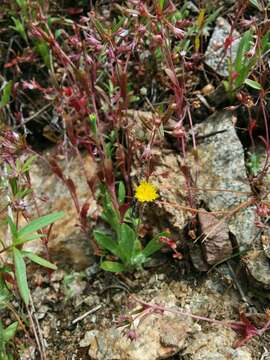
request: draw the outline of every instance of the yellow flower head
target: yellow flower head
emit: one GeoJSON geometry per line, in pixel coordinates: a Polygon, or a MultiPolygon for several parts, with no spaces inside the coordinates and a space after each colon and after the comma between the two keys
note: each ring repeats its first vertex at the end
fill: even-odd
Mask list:
{"type": "Polygon", "coordinates": [[[136,188],[135,197],[139,202],[150,202],[155,200],[160,196],[157,194],[157,190],[156,187],[152,184],[146,181],[142,181],[138,187],[136,188]]]}

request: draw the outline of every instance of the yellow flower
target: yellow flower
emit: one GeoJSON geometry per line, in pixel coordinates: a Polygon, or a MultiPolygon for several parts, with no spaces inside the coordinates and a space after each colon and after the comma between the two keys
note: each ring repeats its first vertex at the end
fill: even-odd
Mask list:
{"type": "Polygon", "coordinates": [[[138,187],[136,188],[135,197],[139,202],[150,202],[156,200],[159,196],[157,193],[156,187],[152,184],[146,181],[142,181],[138,187]]]}

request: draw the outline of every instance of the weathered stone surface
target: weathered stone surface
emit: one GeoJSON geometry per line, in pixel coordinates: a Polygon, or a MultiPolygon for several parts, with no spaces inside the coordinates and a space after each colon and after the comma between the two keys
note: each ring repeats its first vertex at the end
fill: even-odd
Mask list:
{"type": "MultiPolygon", "coordinates": [[[[120,329],[113,328],[103,331],[94,330],[87,333],[79,345],[86,346],[90,344],[89,354],[91,359],[104,360],[145,360],[166,359],[183,349],[189,329],[190,320],[179,315],[173,314],[165,311],[163,315],[157,314],[151,314],[141,318],[135,329],[137,338],[132,341],[128,339],[120,329]]],[[[163,303],[170,307],[176,303],[176,299],[171,292],[166,298],[163,294],[157,298],[153,299],[153,303],[163,303]]]]}
{"type": "Polygon", "coordinates": [[[229,359],[240,360],[252,360],[252,357],[249,351],[245,348],[232,349],[232,344],[235,339],[235,334],[232,330],[225,328],[219,328],[218,332],[214,330],[210,331],[206,333],[200,332],[195,335],[193,341],[191,341],[187,348],[184,352],[185,355],[189,355],[192,360],[225,360],[229,359]]]}
{"type": "Polygon", "coordinates": [[[91,359],[106,360],[111,360],[115,359],[124,360],[139,360],[143,359],[146,360],[165,359],[170,357],[179,351],[184,345],[187,334],[187,327],[181,321],[165,316],[161,318],[160,316],[156,315],[155,320],[151,314],[151,318],[149,317],[145,320],[138,330],[138,338],[134,341],[129,340],[119,329],[110,329],[104,332],[100,331],[92,332],[93,336],[90,339],[90,347],[89,354],[91,359]]]}
{"type": "MultiPolygon", "coordinates": [[[[47,164],[41,161],[33,167],[31,174],[33,189],[39,196],[48,198],[46,202],[37,201],[42,210],[42,214],[58,211],[64,211],[65,216],[53,225],[52,232],[48,245],[50,254],[53,260],[59,264],[67,266],[71,265],[74,269],[79,270],[87,267],[93,262],[93,258],[91,254],[90,238],[87,238],[82,232],[79,227],[78,215],[70,194],[67,188],[61,180],[54,175],[47,164]]],[[[85,175],[82,171],[81,163],[78,158],[74,157],[67,161],[65,159],[58,161],[63,170],[64,174],[72,179],[76,187],[76,193],[81,207],[87,199],[90,203],[89,216],[93,215],[97,209],[97,205],[91,196],[89,188],[87,184],[85,175]]],[[[88,157],[84,157],[83,160],[86,171],[89,177],[95,171],[95,167],[92,161],[88,157]]]]}
{"type": "Polygon", "coordinates": [[[159,201],[144,207],[144,215],[147,220],[146,223],[152,225],[155,231],[159,231],[167,229],[171,230],[171,235],[176,241],[182,238],[183,234],[183,230],[191,214],[182,210],[181,205],[184,204],[186,194],[185,191],[185,180],[180,169],[180,156],[170,149],[166,149],[154,148],[152,151],[152,162],[155,163],[155,172],[150,176],[149,181],[156,186],[160,195],[159,201]]]}
{"type": "Polygon", "coordinates": [[[224,51],[225,40],[230,34],[231,27],[229,23],[223,18],[219,17],[216,22],[216,26],[212,36],[205,54],[204,62],[221,76],[228,76],[228,61],[230,58],[231,53],[232,55],[232,63],[235,59],[238,47],[240,40],[240,35],[237,31],[233,31],[232,35],[233,39],[231,46],[229,46],[226,53],[224,51]]]}

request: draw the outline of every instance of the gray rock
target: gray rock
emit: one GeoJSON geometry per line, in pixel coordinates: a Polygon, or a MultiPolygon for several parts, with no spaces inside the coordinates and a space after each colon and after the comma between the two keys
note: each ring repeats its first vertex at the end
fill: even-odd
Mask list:
{"type": "Polygon", "coordinates": [[[206,262],[204,258],[202,248],[200,242],[189,242],[188,247],[189,245],[189,250],[192,263],[196,270],[200,271],[205,272],[209,270],[209,266],[206,262]]]}
{"type": "MultiPolygon", "coordinates": [[[[195,208],[202,200],[208,210],[214,212],[221,212],[216,223],[220,229],[221,234],[223,231],[224,238],[221,246],[212,241],[202,245],[206,261],[208,258],[208,264],[213,264],[221,260],[221,255],[226,245],[225,255],[229,256],[232,252],[232,247],[229,240],[228,230],[236,241],[240,251],[250,248],[256,235],[255,220],[255,208],[248,203],[251,195],[251,189],[247,178],[243,148],[234,128],[234,118],[230,112],[221,112],[211,116],[201,124],[196,125],[194,130],[198,138],[197,142],[196,157],[193,151],[189,151],[187,155],[187,163],[193,179],[196,179],[195,189],[191,190],[195,208]],[[213,249],[208,248],[211,243],[220,253],[213,256],[213,249]]],[[[152,161],[155,165],[155,172],[148,180],[155,184],[159,191],[160,201],[144,207],[144,214],[148,224],[152,225],[155,232],[169,228],[173,239],[180,242],[184,237],[184,229],[191,216],[191,212],[184,208],[189,207],[187,185],[183,172],[186,168],[181,157],[172,150],[153,146],[152,151],[152,161]]],[[[204,271],[207,270],[207,265],[199,255],[200,250],[198,246],[191,243],[191,255],[195,267],[204,271]]],[[[133,163],[140,165],[142,160],[139,153],[133,163]]]]}
{"type": "Polygon", "coordinates": [[[253,280],[253,285],[257,285],[257,287],[262,287],[267,290],[270,290],[270,260],[266,257],[262,251],[255,250],[251,250],[253,251],[248,252],[246,256],[244,257],[244,261],[245,263],[249,274],[253,280]]]}
{"type": "Polygon", "coordinates": [[[232,45],[228,49],[225,55],[224,48],[224,43],[227,37],[230,34],[231,26],[224,18],[220,17],[217,20],[215,29],[211,38],[207,49],[205,54],[205,58],[204,62],[216,72],[220,75],[225,77],[228,76],[228,60],[230,57],[231,52],[232,54],[232,61],[234,61],[236,56],[237,51],[240,40],[240,34],[235,30],[232,35],[233,39],[232,45]]]}
{"type": "MultiPolygon", "coordinates": [[[[203,190],[198,192],[197,197],[205,202],[210,211],[226,211],[231,210],[232,214],[225,213],[221,217],[228,225],[230,231],[235,237],[240,250],[248,249],[253,242],[256,234],[255,219],[255,208],[247,205],[251,194],[251,189],[247,179],[244,157],[244,151],[241,143],[237,136],[233,123],[233,116],[227,112],[221,112],[210,117],[203,123],[196,126],[195,130],[198,135],[205,138],[197,146],[198,162],[197,184],[198,188],[203,190]]],[[[195,178],[195,166],[192,166],[193,176],[195,178]]]]}
{"type": "MultiPolygon", "coordinates": [[[[195,208],[202,200],[209,212],[220,212],[216,219],[214,225],[209,224],[208,229],[202,229],[207,235],[207,240],[198,245],[191,242],[190,250],[193,263],[196,268],[206,272],[208,265],[212,265],[231,255],[233,249],[242,251],[251,248],[257,233],[255,225],[255,208],[250,201],[252,194],[246,172],[244,152],[242,145],[236,133],[234,125],[235,119],[230,112],[221,112],[211,116],[201,124],[196,125],[194,130],[198,138],[197,142],[196,157],[193,151],[189,151],[187,155],[187,163],[190,169],[187,169],[180,156],[170,149],[166,149],[166,142],[163,148],[153,146],[151,151],[152,161],[155,165],[155,171],[149,180],[158,188],[161,200],[144,207],[144,214],[147,220],[147,224],[151,224],[155,232],[169,228],[173,239],[180,242],[184,236],[184,229],[192,214],[184,208],[190,207],[187,197],[188,193],[186,188],[187,183],[182,170],[190,171],[192,178],[197,180],[194,186],[199,190],[192,190],[195,208]],[[204,260],[199,254],[203,248],[204,260]]],[[[141,163],[140,153],[134,161],[139,167],[141,163]]]]}

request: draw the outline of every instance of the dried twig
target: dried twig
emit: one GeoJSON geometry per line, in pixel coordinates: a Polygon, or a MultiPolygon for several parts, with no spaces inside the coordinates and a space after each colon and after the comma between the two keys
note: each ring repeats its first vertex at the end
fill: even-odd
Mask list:
{"type": "Polygon", "coordinates": [[[100,303],[99,305],[98,305],[85,313],[78,317],[72,321],[72,324],[76,324],[78,322],[82,320],[89,315],[99,310],[102,306],[100,303]]]}

